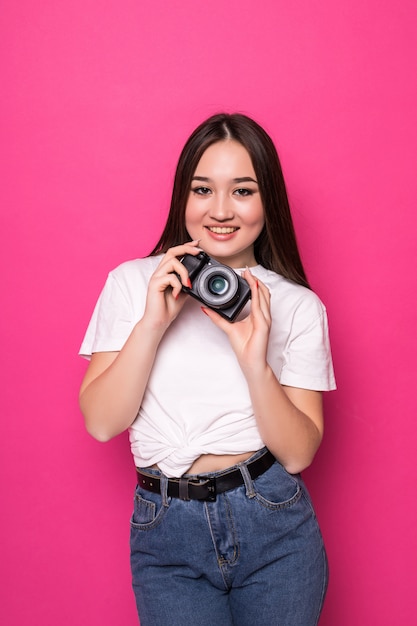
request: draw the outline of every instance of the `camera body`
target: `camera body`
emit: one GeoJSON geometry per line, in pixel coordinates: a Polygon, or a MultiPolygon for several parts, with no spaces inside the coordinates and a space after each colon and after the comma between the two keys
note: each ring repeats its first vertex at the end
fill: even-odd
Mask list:
{"type": "Polygon", "coordinates": [[[251,297],[250,289],[246,281],[239,276],[232,268],[222,264],[211,258],[204,251],[195,256],[187,254],[180,260],[188,271],[192,287],[182,286],[182,290],[217,312],[228,321],[233,322],[251,297]]]}

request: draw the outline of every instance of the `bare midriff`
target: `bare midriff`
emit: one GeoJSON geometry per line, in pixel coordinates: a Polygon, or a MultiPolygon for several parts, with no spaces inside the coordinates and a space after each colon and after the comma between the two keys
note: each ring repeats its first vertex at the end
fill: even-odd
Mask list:
{"type": "Polygon", "coordinates": [[[202,474],[221,471],[245,461],[253,455],[257,451],[253,451],[237,455],[220,455],[210,454],[202,455],[196,459],[189,469],[187,470],[186,474],[202,474]]]}

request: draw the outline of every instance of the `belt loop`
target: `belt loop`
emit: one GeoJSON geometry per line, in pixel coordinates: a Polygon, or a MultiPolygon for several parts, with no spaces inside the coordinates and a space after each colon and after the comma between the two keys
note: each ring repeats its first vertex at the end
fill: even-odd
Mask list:
{"type": "Polygon", "coordinates": [[[160,478],[160,492],[162,499],[162,504],[164,507],[168,507],[168,477],[161,473],[160,478]]]}
{"type": "Polygon", "coordinates": [[[189,501],[189,495],[188,491],[189,485],[189,480],[188,478],[180,477],[179,480],[179,499],[180,499],[184,501],[189,501]]]}
{"type": "Polygon", "coordinates": [[[253,498],[255,495],[255,491],[252,478],[249,472],[247,465],[244,463],[239,465],[239,468],[241,472],[246,489],[246,496],[249,498],[253,498]]]}

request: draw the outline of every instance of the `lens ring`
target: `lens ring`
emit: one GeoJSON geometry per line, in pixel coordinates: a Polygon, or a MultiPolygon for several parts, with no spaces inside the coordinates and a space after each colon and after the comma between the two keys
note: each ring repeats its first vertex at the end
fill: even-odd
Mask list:
{"type": "Polygon", "coordinates": [[[199,276],[198,283],[196,287],[199,295],[203,301],[213,308],[222,308],[226,306],[230,306],[233,302],[238,291],[238,278],[235,272],[230,268],[226,266],[217,266],[209,265],[203,269],[199,276]],[[217,294],[210,289],[210,286],[217,277],[228,284],[227,289],[217,294]]]}

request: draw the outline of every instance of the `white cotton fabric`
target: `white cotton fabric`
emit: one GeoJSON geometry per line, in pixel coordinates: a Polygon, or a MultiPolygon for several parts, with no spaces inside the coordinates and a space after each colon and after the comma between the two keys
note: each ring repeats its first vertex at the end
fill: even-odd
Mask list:
{"type": "MultiPolygon", "coordinates": [[[[180,477],[201,454],[239,454],[259,449],[264,445],[257,428],[246,382],[226,335],[200,310],[200,303],[190,296],[177,319],[172,323],[160,344],[140,410],[129,432],[132,453],[136,467],[145,467],[157,464],[168,477],[180,477]]],[[[260,266],[250,269],[271,291],[272,325],[268,350],[268,362],[283,385],[322,391],[335,389],[335,382],[329,341],[326,308],[314,293],[260,266]]],[[[162,257],[157,256],[125,262],[110,273],[96,306],[79,353],[88,358],[93,352],[120,351],[135,325],[143,316],[148,281],[162,257]]],[[[249,303],[242,315],[248,312],[249,303]]]]}

